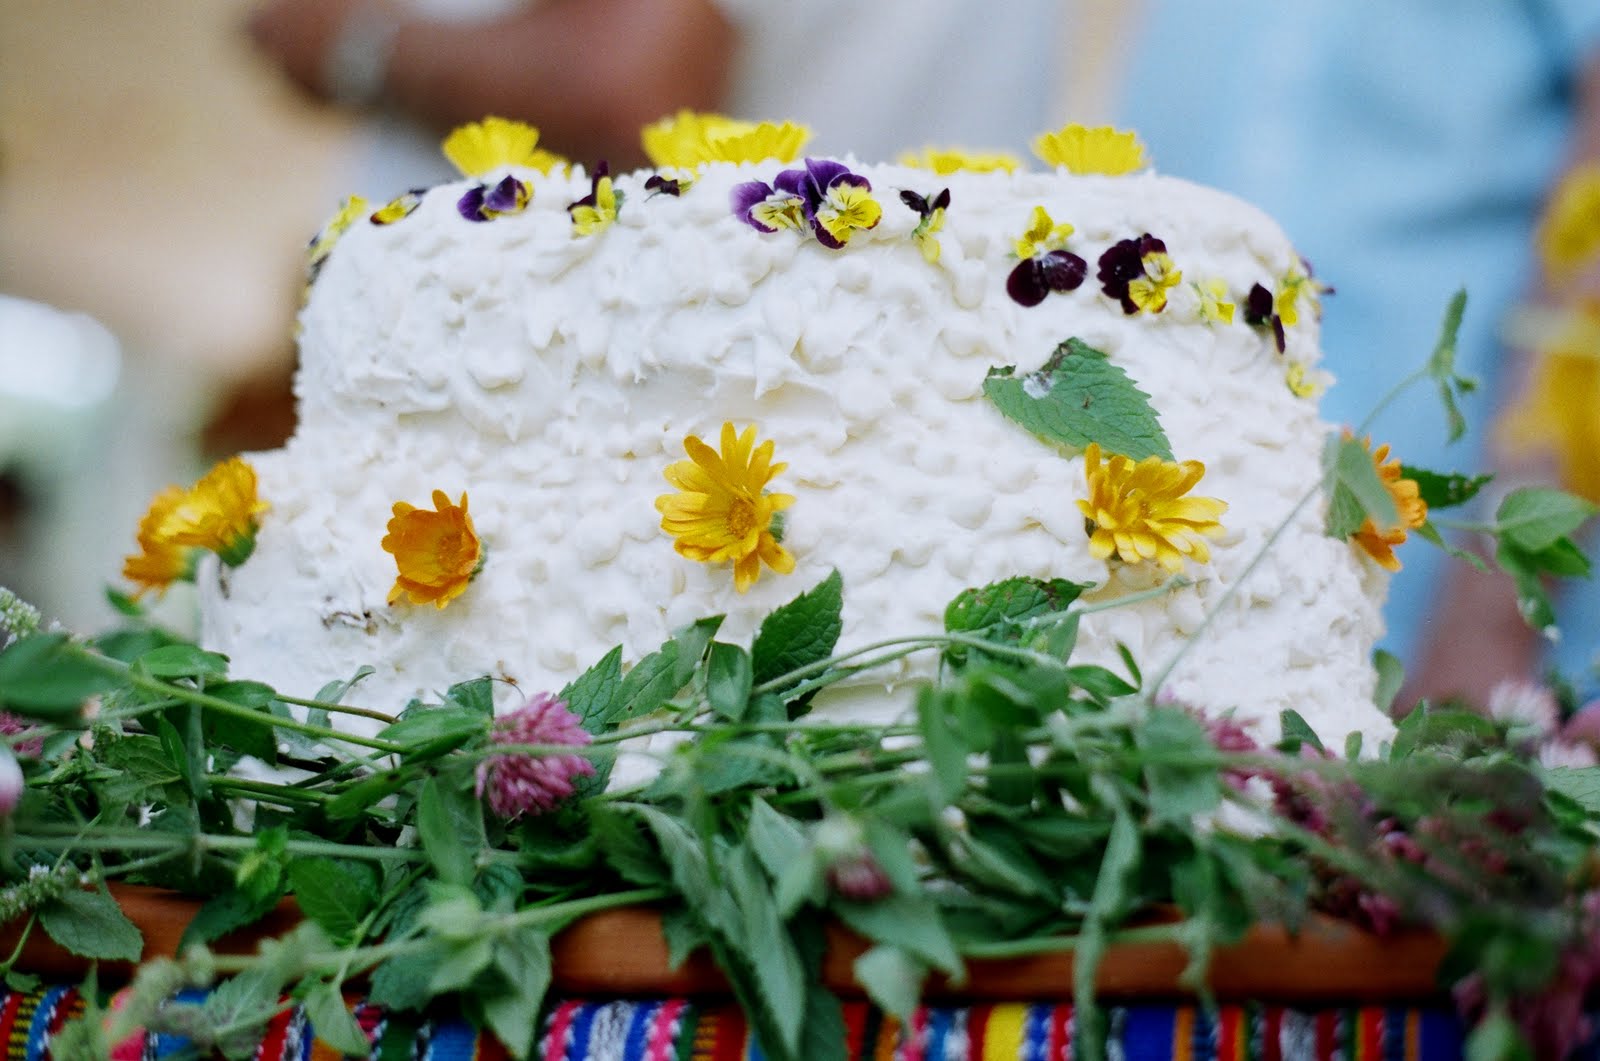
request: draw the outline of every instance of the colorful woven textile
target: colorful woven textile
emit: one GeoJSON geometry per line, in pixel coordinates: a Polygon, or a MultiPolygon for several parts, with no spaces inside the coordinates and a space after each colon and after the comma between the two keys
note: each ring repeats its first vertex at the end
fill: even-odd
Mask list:
{"type": "MultiPolygon", "coordinates": [[[[1304,1010],[1262,1005],[1225,1005],[1212,1013],[1191,1004],[1108,1006],[1109,1055],[1130,1061],[1453,1061],[1461,1057],[1464,1030],[1452,1012],[1443,1008],[1369,1007],[1304,1010]]],[[[538,1061],[762,1061],[763,1056],[737,1006],[668,999],[612,1001],[558,1000],[547,1005],[533,1057],[538,1061]]],[[[845,1004],[850,1061],[1074,1061],[1072,1006],[1021,1003],[921,1009],[908,1029],[865,1003],[845,1004]]],[[[371,1058],[383,1061],[500,1061],[508,1057],[503,1047],[456,1015],[387,1013],[360,1002],[352,1010],[372,1045],[371,1058]]],[[[33,1061],[50,1057],[50,1042],[68,1020],[84,1011],[84,1001],[74,987],[53,987],[31,992],[0,993],[0,1036],[6,1061],[33,1061]]],[[[337,1061],[340,1055],[318,1040],[300,1007],[289,1007],[268,1025],[256,1061],[337,1061]]],[[[116,1060],[153,1061],[185,1054],[190,1044],[177,1036],[145,1034],[117,1046],[116,1060]]],[[[1591,1039],[1577,1057],[1600,1061],[1600,1040],[1591,1039]]]]}

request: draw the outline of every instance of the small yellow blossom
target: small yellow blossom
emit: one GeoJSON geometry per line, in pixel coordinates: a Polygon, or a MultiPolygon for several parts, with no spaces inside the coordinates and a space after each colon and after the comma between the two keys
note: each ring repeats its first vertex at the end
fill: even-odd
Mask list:
{"type": "Polygon", "coordinates": [[[1073,122],[1059,130],[1039,135],[1032,143],[1033,152],[1048,165],[1065,168],[1075,174],[1121,175],[1146,167],[1145,149],[1135,133],[1105,126],[1090,128],[1073,122]]]}
{"type": "Polygon", "coordinates": [[[467,493],[462,492],[459,503],[452,504],[444,491],[435,489],[432,494],[433,511],[417,508],[403,501],[394,503],[381,548],[395,557],[399,576],[387,597],[391,606],[406,597],[415,604],[433,604],[440,610],[461,595],[483,563],[484,551],[469,514],[467,493]]]}
{"type": "Polygon", "coordinates": [[[1290,269],[1282,278],[1277,292],[1274,297],[1274,311],[1285,327],[1293,327],[1299,323],[1301,308],[1307,308],[1316,318],[1321,316],[1321,295],[1329,289],[1303,269],[1296,267],[1290,269]]]}
{"type": "Polygon", "coordinates": [[[770,439],[755,446],[756,432],[754,425],[737,434],[731,421],[721,427],[720,454],[695,436],[687,436],[684,444],[690,460],[674,462],[665,469],[665,479],[680,492],[658,496],[654,505],[662,515],[661,528],[675,539],[675,551],[689,559],[707,563],[733,562],[736,591],[743,593],[757,582],[763,563],[781,575],[794,571],[795,557],[779,543],[773,528],[775,515],[795,502],[792,495],[765,492],[766,485],[787,466],[771,463],[775,444],[770,439]]]}
{"type": "Polygon", "coordinates": [[[1056,224],[1043,206],[1035,206],[1031,215],[1029,226],[1014,245],[1016,255],[1019,259],[1026,260],[1050,251],[1064,249],[1067,240],[1075,231],[1074,225],[1064,222],[1056,224]]]}
{"type": "Polygon", "coordinates": [[[373,212],[370,218],[372,224],[381,226],[392,224],[408,216],[418,208],[422,201],[422,194],[417,191],[407,191],[373,212]]]}
{"type": "Polygon", "coordinates": [[[716,114],[681,111],[644,128],[641,135],[643,150],[657,168],[693,168],[712,162],[746,163],[773,159],[786,164],[797,158],[811,132],[808,127],[789,122],[780,123],[743,121],[716,114]]]}
{"type": "Polygon", "coordinates": [[[1325,389],[1324,381],[1316,375],[1304,361],[1290,361],[1285,370],[1285,381],[1288,388],[1296,397],[1307,399],[1319,397],[1325,389]]]}
{"type": "Polygon", "coordinates": [[[619,197],[613,186],[612,178],[602,172],[595,177],[591,194],[569,207],[575,235],[586,236],[598,233],[609,227],[618,217],[619,197]]]}
{"type": "Polygon", "coordinates": [[[1076,502],[1089,524],[1091,555],[1100,560],[1115,555],[1129,565],[1153,560],[1172,573],[1181,572],[1186,558],[1205,564],[1210,556],[1206,538],[1217,538],[1224,532],[1218,518],[1229,508],[1224,501],[1206,496],[1184,497],[1204,476],[1204,464],[1194,460],[1172,462],[1153,455],[1137,462],[1123,455],[1112,455],[1102,464],[1099,444],[1091,443],[1083,453],[1089,496],[1076,502]]]}
{"type": "Polygon", "coordinates": [[[1182,281],[1182,272],[1177,268],[1169,255],[1163,251],[1156,251],[1142,256],[1145,271],[1143,275],[1128,282],[1128,297],[1140,311],[1158,313],[1166,308],[1168,291],[1182,281]]]}
{"type": "Polygon", "coordinates": [[[1225,282],[1218,277],[1194,283],[1199,299],[1198,313],[1201,320],[1208,324],[1220,323],[1231,324],[1234,318],[1236,308],[1235,303],[1229,300],[1229,293],[1225,282]]]}
{"type": "Polygon", "coordinates": [[[921,219],[912,234],[913,241],[928,264],[935,264],[941,259],[942,247],[937,235],[942,230],[945,214],[945,207],[933,207],[927,215],[921,219]]]}
{"type": "Polygon", "coordinates": [[[189,489],[167,514],[161,528],[162,535],[173,545],[197,547],[215,552],[227,565],[236,566],[248,558],[253,550],[258,526],[256,517],[270,507],[257,496],[257,478],[253,467],[238,457],[232,457],[217,464],[189,489]]]}
{"type": "Polygon", "coordinates": [[[990,153],[974,152],[959,148],[944,148],[926,147],[919,151],[908,151],[901,154],[898,159],[899,164],[909,167],[930,170],[936,174],[945,175],[961,171],[976,172],[1014,172],[1021,167],[1021,159],[1008,153],[990,153]]]}
{"type": "Polygon", "coordinates": [[[547,172],[564,161],[561,157],[538,148],[539,130],[529,124],[497,117],[489,117],[480,122],[474,122],[455,128],[442,143],[443,153],[464,176],[477,177],[501,167],[514,166],[547,172]]]}
{"type": "Polygon", "coordinates": [[[1565,488],[1600,503],[1600,301],[1587,301],[1561,310],[1515,319],[1516,330],[1536,355],[1526,392],[1506,414],[1498,430],[1498,437],[1512,453],[1553,453],[1565,488]]]}
{"type": "Polygon", "coordinates": [[[1600,161],[1574,168],[1558,185],[1537,231],[1537,244],[1545,272],[1556,287],[1565,286],[1591,266],[1600,263],[1600,161]]]}
{"type": "Polygon", "coordinates": [[[153,589],[161,596],[173,582],[192,580],[198,548],[174,544],[164,530],[166,523],[182,502],[186,492],[179,486],[169,486],[154,498],[145,516],[141,519],[136,538],[141,551],[125,557],[122,576],[139,586],[134,595],[136,599],[153,589]]]}
{"type": "Polygon", "coordinates": [[[847,243],[854,231],[874,228],[881,221],[882,207],[864,184],[845,181],[839,181],[830,186],[815,213],[815,221],[840,245],[847,243]]]}
{"type": "Polygon", "coordinates": [[[340,208],[310,243],[308,250],[309,265],[314,272],[328,257],[341,236],[358,220],[367,213],[368,203],[363,197],[351,195],[347,198],[340,208]]]}
{"type": "MultiPolygon", "coordinates": [[[[1370,516],[1352,537],[1353,541],[1382,567],[1392,572],[1400,570],[1402,566],[1393,549],[1407,540],[1408,531],[1422,526],[1427,521],[1427,505],[1420,496],[1420,488],[1417,482],[1402,477],[1402,465],[1399,459],[1389,459],[1389,446],[1385,444],[1371,451],[1374,465],[1383,484],[1393,500],[1399,517],[1398,525],[1388,528],[1379,528],[1370,516]]],[[[1362,439],[1363,445],[1371,450],[1370,439],[1362,439]]]]}

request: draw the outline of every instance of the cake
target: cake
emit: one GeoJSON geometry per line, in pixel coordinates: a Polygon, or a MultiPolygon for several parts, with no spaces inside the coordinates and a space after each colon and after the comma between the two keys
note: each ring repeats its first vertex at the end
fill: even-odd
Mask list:
{"type": "MultiPolygon", "coordinates": [[[[231,657],[233,671],[302,698],[371,666],[351,700],[391,710],[478,675],[496,676],[507,699],[560,689],[617,645],[631,664],[696,619],[723,615],[719,640],[747,643],[766,614],[837,575],[843,596],[841,652],[884,638],[940,631],[958,593],[1016,577],[1086,584],[1075,659],[1125,671],[1124,649],[1152,679],[1181,653],[1156,696],[1251,721],[1273,736],[1281,710],[1296,709],[1332,747],[1353,731],[1382,740],[1390,723],[1372,704],[1386,572],[1357,541],[1326,535],[1322,475],[1317,285],[1281,228],[1251,205],[1141,165],[968,168],[805,158],[778,128],[765,141],[615,176],[526,151],[466,166],[472,175],[377,207],[353,203],[314,245],[315,271],[299,321],[298,427],[283,449],[247,455],[263,503],[253,553],[236,567],[210,560],[199,570],[202,645],[231,657]],[[420,514],[475,530],[471,569],[434,590],[404,579],[405,520],[420,514]],[[722,552],[693,536],[710,494],[683,501],[716,465],[754,490],[722,552]],[[1129,491],[1167,491],[1166,524],[1110,525],[1129,491]]],[[[937,667],[936,653],[921,653],[855,676],[817,701],[817,710],[877,721],[896,717],[937,667]]],[[[1077,149],[1117,153],[1126,141],[1079,129],[1077,149]]],[[[1059,137],[1041,151],[1048,164],[1076,150],[1059,137]]]]}

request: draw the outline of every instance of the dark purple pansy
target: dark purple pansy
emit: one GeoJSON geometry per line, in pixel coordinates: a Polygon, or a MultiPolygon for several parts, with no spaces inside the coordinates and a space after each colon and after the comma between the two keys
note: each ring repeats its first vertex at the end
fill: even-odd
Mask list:
{"type": "Polygon", "coordinates": [[[949,189],[947,187],[930,199],[910,190],[902,190],[899,195],[902,202],[925,219],[931,216],[934,211],[947,208],[951,200],[949,189]]]}
{"type": "Polygon", "coordinates": [[[1283,323],[1275,308],[1275,300],[1272,292],[1260,283],[1255,283],[1250,290],[1245,301],[1244,314],[1246,322],[1252,326],[1263,327],[1270,326],[1274,336],[1276,347],[1280,354],[1286,351],[1286,338],[1283,323]]]}
{"type": "Polygon", "coordinates": [[[1121,240],[1105,251],[1098,260],[1097,276],[1103,291],[1108,297],[1118,300],[1126,314],[1135,314],[1140,309],[1129,296],[1129,283],[1145,275],[1144,256],[1154,253],[1166,253],[1165,242],[1145,232],[1140,237],[1121,240]]]}
{"type": "Polygon", "coordinates": [[[525,207],[531,194],[528,185],[514,177],[508,175],[491,188],[485,185],[477,185],[470,189],[458,200],[457,209],[461,216],[472,221],[487,221],[503,214],[516,212],[525,207]]]}
{"type": "Polygon", "coordinates": [[[1072,291],[1081,285],[1087,275],[1087,262],[1081,257],[1066,250],[1055,250],[1020,261],[1007,277],[1007,292],[1013,300],[1026,307],[1038,305],[1051,291],[1064,292],[1072,291]]]}
{"type": "Polygon", "coordinates": [[[654,174],[646,180],[644,187],[647,191],[676,197],[680,196],[682,192],[682,182],[677,179],[666,178],[659,174],[654,174]]]}
{"type": "Polygon", "coordinates": [[[569,214],[576,208],[584,206],[593,207],[597,206],[600,181],[609,176],[609,170],[608,163],[604,160],[599,160],[591,173],[591,190],[589,194],[566,206],[569,214]]]}

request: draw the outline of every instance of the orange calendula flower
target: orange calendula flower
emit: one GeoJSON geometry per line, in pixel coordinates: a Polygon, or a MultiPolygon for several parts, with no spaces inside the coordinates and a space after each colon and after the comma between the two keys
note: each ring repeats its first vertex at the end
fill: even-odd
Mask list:
{"type": "Polygon", "coordinates": [[[1121,175],[1143,168],[1147,165],[1144,146],[1132,131],[1121,131],[1109,126],[1087,127],[1073,122],[1059,130],[1040,135],[1031,143],[1035,154],[1048,165],[1067,168],[1073,174],[1121,175]]]}
{"type": "Polygon", "coordinates": [[[1209,497],[1186,497],[1205,474],[1204,464],[1194,460],[1172,462],[1153,455],[1137,462],[1124,455],[1112,455],[1103,463],[1099,444],[1091,443],[1083,453],[1089,496],[1076,502],[1089,523],[1090,554],[1101,560],[1115,555],[1129,565],[1152,560],[1173,573],[1182,571],[1186,558],[1202,563],[1209,561],[1209,549],[1205,539],[1219,537],[1224,530],[1218,520],[1228,507],[1224,501],[1209,497]]]}
{"type": "Polygon", "coordinates": [[[468,497],[463,491],[459,503],[453,503],[441,489],[432,492],[433,511],[421,509],[403,501],[395,502],[381,547],[395,557],[399,575],[388,596],[391,606],[406,597],[415,604],[433,604],[440,610],[462,594],[483,563],[484,551],[468,513],[468,497]]]}
{"type": "Polygon", "coordinates": [[[477,177],[502,167],[513,166],[547,172],[564,161],[561,157],[537,147],[540,131],[532,125],[497,117],[489,117],[480,122],[469,123],[453,130],[442,143],[442,151],[448,159],[464,176],[477,177]]]}
{"type": "Polygon", "coordinates": [[[681,111],[644,128],[641,134],[642,147],[655,167],[692,169],[710,162],[746,163],[772,159],[786,164],[796,159],[810,135],[809,127],[789,122],[780,123],[743,121],[717,114],[681,111]]]}
{"type": "Polygon", "coordinates": [[[1537,234],[1537,246],[1547,275],[1557,287],[1564,286],[1600,259],[1600,161],[1575,168],[1560,182],[1540,223],[1537,234]]]}
{"type": "Polygon", "coordinates": [[[139,525],[137,539],[140,551],[125,557],[122,576],[137,585],[135,599],[154,589],[162,596],[173,582],[192,580],[198,548],[174,544],[164,529],[169,519],[183,501],[186,492],[180,487],[170,486],[155,497],[139,525]]]}
{"type": "MultiPolygon", "coordinates": [[[[1422,526],[1427,521],[1427,506],[1420,496],[1420,488],[1416,482],[1402,477],[1402,464],[1398,458],[1389,459],[1389,446],[1385,444],[1370,452],[1380,478],[1395,504],[1400,523],[1393,527],[1380,529],[1369,516],[1351,539],[1382,567],[1392,572],[1400,570],[1402,566],[1393,549],[1407,540],[1408,531],[1422,526]]],[[[1370,449],[1370,439],[1363,439],[1363,445],[1370,449]]]]}
{"type": "Polygon", "coordinates": [[[213,551],[228,565],[237,566],[253,552],[258,525],[256,517],[270,507],[257,496],[257,479],[253,467],[238,457],[232,457],[217,464],[186,492],[164,522],[162,532],[168,541],[176,545],[197,547],[213,551]]]}
{"type": "Polygon", "coordinates": [[[787,466],[772,463],[774,444],[770,439],[757,446],[754,425],[737,434],[732,423],[722,424],[719,453],[693,435],[684,442],[690,460],[674,462],[665,469],[664,476],[680,493],[659,495],[654,505],[662,515],[661,528],[675,539],[675,551],[689,559],[706,563],[733,562],[736,591],[743,593],[758,581],[763,564],[782,575],[794,571],[795,557],[779,543],[774,527],[776,514],[794,503],[792,495],[765,492],[766,485],[787,466]]]}
{"type": "Polygon", "coordinates": [[[979,172],[1014,172],[1021,167],[1021,160],[1012,154],[974,152],[959,148],[944,148],[926,147],[917,152],[903,152],[898,159],[899,164],[910,167],[930,170],[939,175],[946,175],[960,171],[979,172]]]}

